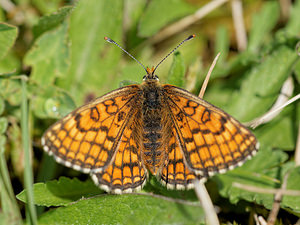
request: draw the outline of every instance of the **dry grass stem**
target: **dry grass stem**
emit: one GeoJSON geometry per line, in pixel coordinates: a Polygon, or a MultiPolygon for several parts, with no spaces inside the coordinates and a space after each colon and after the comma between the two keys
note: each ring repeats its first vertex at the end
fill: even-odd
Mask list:
{"type": "Polygon", "coordinates": [[[270,110],[263,115],[249,122],[244,123],[245,125],[250,127],[255,128],[260,125],[266,123],[270,121],[278,115],[285,107],[294,102],[300,98],[300,93],[289,100],[289,98],[292,94],[294,89],[293,81],[291,77],[289,77],[284,83],[281,90],[281,94],[278,97],[275,103],[270,110]]]}
{"type": "Polygon", "coordinates": [[[278,189],[277,193],[275,195],[273,205],[271,211],[267,220],[268,223],[266,224],[270,225],[274,225],[276,221],[277,216],[280,209],[280,204],[283,196],[283,192],[286,189],[288,177],[289,176],[289,172],[287,172],[284,177],[283,182],[281,186],[281,189],[278,189]]]}
{"type": "Polygon", "coordinates": [[[241,0],[232,0],[231,3],[232,10],[232,14],[234,25],[236,36],[237,42],[237,46],[239,51],[244,51],[247,47],[247,38],[246,31],[244,23],[243,13],[242,2],[241,0]]]}
{"type": "Polygon", "coordinates": [[[300,191],[296,190],[288,190],[280,188],[280,189],[263,188],[255,186],[247,185],[239,183],[234,182],[232,185],[234,187],[236,187],[247,191],[259,193],[264,194],[275,194],[280,193],[283,195],[296,196],[300,196],[300,191]]]}
{"type": "Polygon", "coordinates": [[[208,82],[210,78],[212,72],[220,55],[220,53],[218,53],[214,59],[212,64],[211,65],[204,81],[200,91],[198,97],[203,98],[204,94],[206,90],[206,88],[208,84],[208,82]]]}
{"type": "Polygon", "coordinates": [[[219,225],[219,221],[215,210],[212,202],[209,195],[203,182],[201,182],[197,179],[196,178],[194,182],[195,186],[195,191],[198,198],[202,206],[205,213],[207,224],[212,225],[219,225]]]}
{"type": "Polygon", "coordinates": [[[160,42],[183,30],[208,14],[228,1],[229,0],[214,0],[202,7],[193,14],[186,17],[164,28],[154,36],[150,39],[150,43],[153,44],[160,42]]]}

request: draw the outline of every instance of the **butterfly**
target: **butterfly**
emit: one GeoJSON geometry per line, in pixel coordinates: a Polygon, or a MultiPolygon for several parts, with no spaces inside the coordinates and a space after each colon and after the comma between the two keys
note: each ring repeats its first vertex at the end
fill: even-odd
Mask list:
{"type": "MultiPolygon", "coordinates": [[[[155,71],[159,64],[164,60],[184,42],[194,37],[194,34],[182,42],[171,52],[154,68],[146,68],[134,58],[139,63],[143,66],[146,72],[142,83],[125,86],[110,92],[77,109],[70,113],[50,127],[44,134],[42,138],[42,144],[44,149],[49,155],[53,155],[57,162],[85,173],[89,173],[96,184],[105,191],[120,194],[140,190],[145,184],[150,172],[158,178],[167,188],[180,189],[186,189],[193,188],[195,179],[203,180],[217,173],[223,173],[238,166],[255,154],[258,148],[258,143],[254,135],[238,121],[231,116],[215,106],[181,88],[168,84],[161,84],[155,71]]],[[[130,56],[133,57],[112,40],[107,38],[106,40],[117,45],[130,56]]]]}

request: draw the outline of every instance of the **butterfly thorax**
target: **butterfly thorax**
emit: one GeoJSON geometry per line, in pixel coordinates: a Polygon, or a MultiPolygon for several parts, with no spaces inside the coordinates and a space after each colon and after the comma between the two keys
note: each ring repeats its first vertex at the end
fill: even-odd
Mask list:
{"type": "Polygon", "coordinates": [[[160,168],[165,157],[162,142],[163,144],[163,129],[162,125],[163,115],[164,114],[162,104],[163,106],[163,95],[162,88],[160,84],[157,80],[147,80],[142,84],[143,92],[143,103],[142,107],[143,123],[143,149],[142,156],[145,164],[153,175],[159,172],[160,168]]]}

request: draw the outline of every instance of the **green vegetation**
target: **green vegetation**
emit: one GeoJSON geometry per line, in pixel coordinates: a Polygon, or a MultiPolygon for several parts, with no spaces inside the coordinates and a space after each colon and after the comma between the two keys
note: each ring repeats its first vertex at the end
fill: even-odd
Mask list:
{"type": "MultiPolygon", "coordinates": [[[[44,1],[7,0],[1,3],[0,14],[0,224],[205,224],[205,214],[193,190],[185,191],[166,190],[152,175],[140,194],[110,195],[96,187],[88,176],[60,165],[43,152],[40,139],[44,131],[57,120],[85,102],[102,95],[125,84],[141,83],[145,72],[142,67],[116,47],[103,40],[106,35],[117,42],[146,66],[154,66],[180,42],[191,34],[195,34],[196,38],[184,44],[155,71],[162,83],[170,83],[186,89],[197,95],[211,63],[217,53],[221,55],[212,73],[204,99],[221,108],[242,122],[248,122],[261,116],[269,110],[281,94],[283,85],[288,78],[294,84],[287,89],[291,92],[289,98],[299,94],[300,72],[299,50],[296,46],[300,44],[300,0],[293,1],[286,16],[283,12],[283,1],[243,1],[243,10],[248,41],[243,50],[238,50],[230,3],[225,4],[208,13],[203,19],[195,21],[190,26],[173,28],[174,34],[167,37],[161,30],[193,14],[210,1],[183,0],[153,1],[128,0],[44,1]]],[[[220,223],[255,224],[254,213],[267,219],[274,203],[274,190],[282,187],[285,178],[286,192],[281,201],[277,224],[294,224],[300,218],[300,194],[290,192],[300,190],[300,164],[295,157],[297,138],[299,129],[300,106],[298,101],[286,107],[272,120],[259,126],[253,131],[260,143],[260,148],[256,156],[240,167],[226,173],[209,178],[206,186],[214,204],[219,208],[220,223]],[[249,190],[244,186],[264,189],[268,193],[260,193],[257,189],[249,190]]]]}

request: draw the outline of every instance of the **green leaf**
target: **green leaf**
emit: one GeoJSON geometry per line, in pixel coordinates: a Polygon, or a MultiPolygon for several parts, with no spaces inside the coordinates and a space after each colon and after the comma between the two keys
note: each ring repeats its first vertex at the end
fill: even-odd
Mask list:
{"type": "MultiPolygon", "coordinates": [[[[106,35],[118,42],[121,40],[123,12],[123,6],[122,1],[117,0],[109,1],[90,0],[88,1],[78,1],[78,2],[70,17],[69,37],[72,44],[70,47],[71,55],[71,60],[70,69],[67,75],[60,78],[58,84],[61,87],[69,91],[77,103],[82,103],[86,95],[90,94],[99,95],[118,87],[120,80],[115,79],[120,57],[122,53],[118,48],[102,40],[106,35]]],[[[127,79],[125,76],[122,80],[127,79]]]]}
{"type": "Polygon", "coordinates": [[[32,0],[32,4],[40,11],[43,13],[41,14],[46,14],[51,13],[57,10],[61,3],[61,0],[42,1],[38,0],[32,0]]]}
{"type": "MultiPolygon", "coordinates": [[[[287,182],[286,190],[295,190],[299,191],[300,189],[300,167],[296,167],[289,171],[289,176],[287,182]]],[[[300,200],[300,196],[295,196],[285,195],[282,200],[281,205],[283,207],[289,208],[293,210],[295,212],[300,213],[300,206],[299,204],[300,200]]]]}
{"type": "Polygon", "coordinates": [[[0,134],[6,133],[5,132],[6,130],[8,125],[8,121],[7,118],[3,117],[0,117],[0,134]]]}
{"type": "Polygon", "coordinates": [[[37,117],[41,118],[45,118],[49,117],[54,118],[61,118],[76,108],[76,104],[75,103],[69,94],[65,91],[61,89],[50,85],[41,90],[40,89],[38,93],[36,93],[36,86],[32,86],[31,89],[33,89],[32,92],[36,95],[35,98],[32,98],[32,107],[33,111],[37,117]]]}
{"type": "MultiPolygon", "coordinates": [[[[294,68],[294,72],[297,80],[299,84],[300,82],[300,61],[298,61],[295,66],[294,68]]],[[[300,52],[300,49],[299,50],[300,52]]]]}
{"type": "Polygon", "coordinates": [[[229,36],[227,28],[224,26],[220,26],[217,28],[216,37],[216,41],[215,46],[214,53],[216,56],[219,52],[220,54],[220,58],[219,56],[218,62],[216,66],[219,64],[223,64],[228,55],[229,49],[229,36]]]}
{"type": "Polygon", "coordinates": [[[292,36],[296,36],[300,34],[300,0],[296,0],[294,4],[292,5],[290,13],[290,18],[284,30],[288,35],[292,36]]]}
{"type": "Polygon", "coordinates": [[[166,1],[156,0],[152,0],[149,4],[140,20],[139,29],[139,35],[143,37],[148,37],[153,35],[163,27],[172,22],[195,11],[193,7],[182,0],[172,0],[166,1]]]}
{"type": "Polygon", "coordinates": [[[255,134],[259,139],[262,148],[265,147],[270,147],[274,149],[278,148],[286,150],[294,150],[295,146],[295,136],[297,128],[295,126],[297,123],[297,119],[293,117],[297,112],[296,107],[292,105],[284,109],[284,111],[277,116],[273,120],[262,126],[261,126],[255,130],[255,134]]]}
{"type": "Polygon", "coordinates": [[[265,58],[260,64],[252,68],[250,72],[243,81],[239,91],[235,93],[231,100],[232,103],[227,110],[230,114],[234,115],[238,118],[243,121],[247,121],[261,115],[269,109],[274,102],[278,95],[280,90],[283,83],[287,78],[290,74],[293,65],[297,59],[297,55],[295,51],[285,46],[280,46],[270,55],[265,58]]]}
{"type": "Polygon", "coordinates": [[[56,77],[66,74],[69,67],[69,49],[67,36],[68,26],[66,22],[53,30],[45,33],[36,40],[34,45],[27,53],[24,60],[25,64],[32,66],[31,79],[37,83],[43,86],[47,86],[53,84],[56,77]]]}
{"type": "Polygon", "coordinates": [[[33,27],[33,31],[35,38],[36,38],[45,32],[57,27],[63,23],[66,19],[72,10],[74,8],[70,6],[66,6],[68,7],[63,7],[61,8],[56,12],[50,15],[45,16],[39,19],[39,20],[38,24],[33,27]]]}
{"type": "Polygon", "coordinates": [[[16,74],[15,73],[20,70],[21,66],[21,63],[19,58],[12,52],[8,52],[8,54],[6,54],[4,58],[0,60],[0,74],[12,73],[16,74]]]}
{"type": "Polygon", "coordinates": [[[173,199],[167,200],[163,197],[157,197],[134,194],[125,195],[105,195],[85,200],[81,200],[71,205],[52,210],[42,215],[39,220],[39,224],[121,224],[129,224],[133,225],[146,224],[197,224],[204,223],[204,217],[202,208],[198,206],[184,204],[174,201],[173,199]]]}
{"type": "MultiPolygon", "coordinates": [[[[34,198],[34,204],[42,206],[62,206],[67,205],[72,202],[79,200],[81,198],[85,198],[99,194],[104,193],[99,188],[95,186],[91,180],[86,181],[84,182],[80,181],[76,178],[72,179],[64,177],[60,177],[58,181],[57,180],[49,181],[45,183],[38,183],[34,184],[33,188],[34,198]]],[[[26,202],[26,190],[24,190],[16,196],[21,202],[26,202]]]]}
{"type": "Polygon", "coordinates": [[[260,46],[262,45],[264,41],[276,24],[280,16],[280,12],[279,3],[277,2],[266,2],[259,13],[253,15],[252,22],[252,24],[249,37],[248,50],[253,51],[258,51],[260,46]]]}
{"type": "Polygon", "coordinates": [[[178,51],[174,53],[173,61],[168,75],[167,82],[168,83],[183,88],[185,85],[185,65],[182,57],[180,53],[178,51]]]}
{"type": "Polygon", "coordinates": [[[224,197],[228,198],[232,203],[236,203],[242,199],[252,202],[254,201],[259,204],[263,204],[265,206],[270,209],[272,205],[274,198],[273,194],[263,194],[252,192],[247,191],[233,186],[233,183],[239,183],[252,186],[264,188],[277,188],[280,184],[280,174],[281,168],[277,166],[284,162],[289,157],[283,151],[260,150],[256,156],[252,160],[248,161],[241,167],[235,169],[224,174],[215,176],[213,179],[217,182],[219,188],[220,194],[224,197]]]}
{"type": "Polygon", "coordinates": [[[0,96],[0,116],[4,111],[5,107],[5,103],[3,98],[0,96]]]}
{"type": "Polygon", "coordinates": [[[5,150],[5,145],[7,140],[6,136],[5,136],[1,134],[0,135],[0,154],[4,154],[5,150]]]}
{"type": "Polygon", "coordinates": [[[2,59],[7,53],[14,44],[18,34],[18,30],[15,26],[3,23],[0,23],[0,59],[2,59]]]}
{"type": "Polygon", "coordinates": [[[21,94],[22,96],[21,89],[20,81],[11,79],[3,78],[0,77],[0,91],[1,89],[0,95],[13,106],[20,105],[21,99],[21,94]]]}

